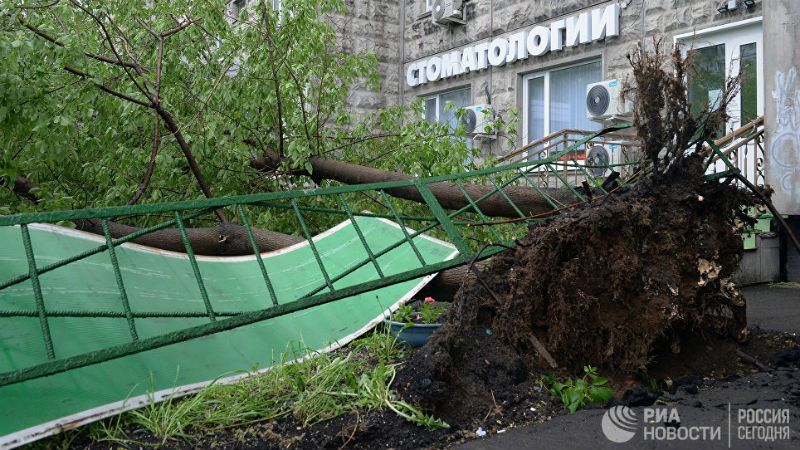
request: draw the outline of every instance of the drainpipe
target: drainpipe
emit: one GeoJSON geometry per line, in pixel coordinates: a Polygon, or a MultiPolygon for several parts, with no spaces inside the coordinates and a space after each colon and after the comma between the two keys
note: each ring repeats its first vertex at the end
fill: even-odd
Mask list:
{"type": "MultiPolygon", "coordinates": [[[[493,18],[493,12],[494,0],[489,1],[490,25],[488,42],[491,43],[493,36],[494,23],[493,18]]],[[[493,76],[493,66],[489,65],[488,78],[487,89],[487,93],[492,90],[493,76]]]]}
{"type": "Polygon", "coordinates": [[[404,70],[405,54],[405,41],[406,37],[405,34],[406,0],[400,0],[400,7],[399,32],[400,43],[399,56],[399,72],[398,76],[399,90],[399,94],[398,105],[405,105],[404,93],[405,83],[405,74],[404,70]]]}

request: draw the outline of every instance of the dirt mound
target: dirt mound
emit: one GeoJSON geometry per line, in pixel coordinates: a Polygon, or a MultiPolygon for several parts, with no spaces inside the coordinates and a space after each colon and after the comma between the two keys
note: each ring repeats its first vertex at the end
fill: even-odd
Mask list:
{"type": "Polygon", "coordinates": [[[484,284],[476,282],[462,288],[444,325],[407,366],[398,383],[408,396],[451,423],[464,426],[485,413],[486,407],[531,380],[531,372],[553,371],[532,345],[537,337],[559,365],[574,375],[586,363],[617,374],[636,373],[646,368],[653,357],[662,352],[679,353],[685,339],[711,333],[737,340],[746,338],[744,300],[727,279],[735,270],[742,255],[742,243],[734,224],[744,219],[741,208],[754,204],[750,195],[726,183],[704,181],[702,157],[695,155],[678,159],[666,173],[640,181],[633,187],[531,228],[515,249],[496,257],[480,277],[484,284]]]}

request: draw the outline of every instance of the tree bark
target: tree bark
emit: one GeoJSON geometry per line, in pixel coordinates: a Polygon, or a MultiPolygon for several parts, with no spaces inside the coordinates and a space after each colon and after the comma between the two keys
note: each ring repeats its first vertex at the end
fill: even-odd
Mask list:
{"type": "MultiPolygon", "coordinates": [[[[195,254],[210,256],[236,256],[253,254],[253,249],[244,227],[240,225],[228,223],[214,227],[186,229],[189,240],[195,254]]],[[[463,283],[474,276],[466,265],[440,272],[422,291],[422,295],[429,295],[439,299],[451,299],[463,283]]],[[[178,229],[166,229],[147,234],[130,242],[169,251],[186,252],[178,229]]],[[[302,237],[252,227],[253,234],[261,252],[278,250],[305,241],[302,237]]],[[[33,191],[38,185],[18,175],[13,188],[14,193],[34,203],[39,201],[33,191]]],[[[76,220],[75,223],[78,230],[100,235],[104,235],[101,220],[76,220]]],[[[114,238],[120,238],[141,230],[141,228],[110,221],[109,230],[114,238]]],[[[484,266],[485,262],[479,262],[474,265],[479,268],[484,266]]]]}
{"type": "MultiPolygon", "coordinates": [[[[233,256],[250,255],[254,253],[251,243],[244,227],[236,224],[228,223],[213,227],[203,228],[186,228],[189,240],[195,254],[211,256],[233,256]]],[[[138,244],[165,250],[185,253],[185,248],[178,229],[172,228],[147,234],[131,241],[138,244]]],[[[277,250],[306,240],[300,237],[262,229],[252,228],[253,234],[259,249],[263,252],[277,250]]],[[[109,221],[109,228],[113,238],[119,238],[140,230],[140,228],[109,221]]],[[[96,220],[75,221],[77,229],[96,234],[103,234],[101,221],[96,220]]]]}
{"type": "MultiPolygon", "coordinates": [[[[207,228],[187,228],[187,233],[194,252],[199,255],[216,256],[237,256],[254,254],[244,226],[229,223],[207,228]]],[[[453,298],[463,282],[476,278],[467,265],[463,265],[439,273],[423,290],[421,294],[443,300],[453,298]]],[[[178,229],[167,229],[148,234],[132,241],[138,244],[165,250],[186,253],[178,229]]],[[[259,248],[263,252],[277,250],[306,241],[304,238],[256,228],[251,228],[259,248]]],[[[119,238],[140,230],[140,228],[109,221],[109,228],[113,237],[119,238]]],[[[102,225],[99,220],[76,221],[77,229],[95,234],[103,235],[102,225]]],[[[474,265],[479,269],[485,267],[485,262],[478,262],[474,265]]]]}
{"type": "MultiPolygon", "coordinates": [[[[387,171],[359,165],[347,163],[328,158],[314,156],[308,159],[312,169],[311,174],[302,169],[294,170],[292,174],[309,176],[316,182],[326,179],[354,185],[381,182],[415,180],[412,176],[399,172],[387,171]]],[[[539,191],[560,202],[566,204],[575,202],[575,198],[568,189],[544,188],[537,189],[521,186],[506,186],[503,191],[523,214],[527,216],[550,211],[554,209],[539,191]]],[[[427,185],[442,207],[449,210],[456,210],[470,206],[469,201],[453,182],[441,182],[427,185]]],[[[519,218],[519,213],[504,195],[496,191],[477,205],[486,216],[496,217],[519,218]]],[[[251,160],[251,166],[255,169],[268,172],[277,170],[284,159],[273,152],[267,151],[263,160],[251,160]]],[[[389,188],[385,190],[386,194],[403,199],[424,203],[422,196],[416,187],[389,188]]],[[[474,203],[483,196],[492,193],[495,186],[469,183],[459,183],[474,203]]]]}

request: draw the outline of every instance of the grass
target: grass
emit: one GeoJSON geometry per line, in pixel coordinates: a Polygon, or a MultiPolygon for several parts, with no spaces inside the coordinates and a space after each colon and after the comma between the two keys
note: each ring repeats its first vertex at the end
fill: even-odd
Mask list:
{"type": "MultiPolygon", "coordinates": [[[[156,402],[152,400],[145,406],[57,436],[42,442],[48,448],[68,448],[78,435],[85,434],[93,441],[158,446],[174,441],[193,443],[226,429],[246,426],[261,422],[291,417],[304,426],[331,419],[350,412],[388,408],[408,421],[430,429],[448,428],[447,424],[426,414],[411,404],[398,400],[391,388],[403,349],[388,332],[375,332],[337,352],[318,354],[295,363],[282,364],[262,374],[244,379],[232,384],[211,384],[193,396],[156,402]],[[138,436],[148,436],[147,443],[139,442],[138,436]]],[[[306,353],[302,347],[292,346],[284,353],[282,361],[291,361],[306,353]]]]}

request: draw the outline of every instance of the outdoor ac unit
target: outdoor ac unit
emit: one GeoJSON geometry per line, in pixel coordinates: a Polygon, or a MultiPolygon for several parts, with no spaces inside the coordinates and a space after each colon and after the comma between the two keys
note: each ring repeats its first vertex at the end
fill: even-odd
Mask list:
{"type": "Polygon", "coordinates": [[[595,177],[601,177],[605,175],[608,170],[610,164],[612,163],[610,154],[607,148],[599,144],[591,144],[587,146],[585,162],[589,172],[595,177]]]}
{"type": "Polygon", "coordinates": [[[433,22],[440,24],[448,24],[452,23],[465,24],[462,6],[462,0],[434,0],[432,7],[431,14],[433,22]]]}
{"type": "Polygon", "coordinates": [[[491,129],[494,119],[494,114],[490,105],[482,104],[465,107],[466,113],[462,120],[465,126],[466,131],[472,138],[494,139],[496,133],[491,129]]]}
{"type": "Polygon", "coordinates": [[[621,97],[621,83],[617,80],[608,80],[601,82],[587,85],[587,94],[586,98],[587,112],[587,117],[591,120],[601,122],[625,121],[630,119],[632,115],[632,103],[629,101],[623,101],[621,97]]]}

